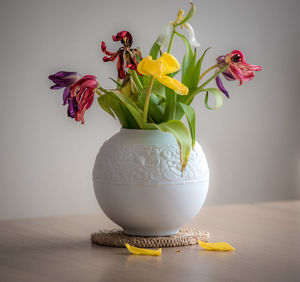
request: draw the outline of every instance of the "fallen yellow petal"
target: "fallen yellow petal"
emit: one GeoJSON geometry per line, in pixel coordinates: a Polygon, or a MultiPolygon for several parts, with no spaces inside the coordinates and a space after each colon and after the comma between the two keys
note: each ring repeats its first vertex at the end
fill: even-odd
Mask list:
{"type": "Polygon", "coordinates": [[[230,251],[235,250],[235,248],[229,244],[225,242],[222,242],[208,243],[198,240],[198,244],[203,248],[210,251],[230,251]]]}
{"type": "Polygon", "coordinates": [[[127,243],[125,243],[126,248],[133,254],[138,255],[143,255],[160,256],[162,251],[162,249],[161,248],[156,250],[148,249],[139,248],[132,246],[127,243]]]}

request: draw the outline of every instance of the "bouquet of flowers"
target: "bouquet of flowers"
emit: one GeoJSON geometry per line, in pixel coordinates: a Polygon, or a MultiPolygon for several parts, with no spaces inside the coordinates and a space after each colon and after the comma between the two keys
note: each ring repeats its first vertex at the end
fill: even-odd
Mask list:
{"type": "Polygon", "coordinates": [[[222,107],[223,96],[230,97],[222,82],[221,75],[227,80],[232,81],[237,80],[241,86],[244,81],[248,81],[254,78],[256,71],[261,71],[262,67],[246,63],[244,55],[241,51],[236,50],[216,58],[216,63],[203,72],[201,68],[202,63],[209,49],[204,50],[198,59],[197,49],[200,45],[195,38],[194,30],[189,22],[197,10],[192,2],[191,7],[185,17],[183,10],[179,9],[176,20],[166,24],[151,48],[148,56],[144,56],[140,49],[133,47],[133,37],[129,31],[121,31],[112,37],[113,41],[120,42],[122,46],[115,52],[107,50],[105,42],[101,42],[101,49],[104,54],[103,62],[116,62],[118,77],[112,80],[115,84],[115,89],[106,89],[102,87],[96,76],[90,75],[82,76],[76,72],[60,71],[48,77],[55,83],[50,89],[59,89],[64,88],[63,95],[63,105],[68,105],[67,115],[84,124],[84,114],[92,105],[96,95],[100,107],[113,117],[118,119],[123,128],[150,130],[156,129],[173,134],[180,147],[181,168],[182,172],[187,164],[190,152],[195,143],[195,111],[191,104],[196,95],[203,93],[205,95],[204,102],[205,107],[210,110],[222,107]],[[181,65],[171,53],[175,38],[183,41],[186,48],[181,65]],[[210,95],[216,99],[215,107],[211,107],[207,102],[210,95]],[[218,87],[206,87],[213,79],[218,87]],[[188,124],[189,130],[181,120],[185,114],[188,124]],[[188,39],[182,32],[183,28],[188,31],[188,39]]]}

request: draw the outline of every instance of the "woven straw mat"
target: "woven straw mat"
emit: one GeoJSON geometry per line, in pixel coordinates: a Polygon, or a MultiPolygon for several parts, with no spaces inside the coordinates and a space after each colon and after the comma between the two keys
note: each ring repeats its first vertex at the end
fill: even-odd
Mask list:
{"type": "Polygon", "coordinates": [[[194,228],[182,228],[176,235],[156,237],[147,237],[131,236],[124,234],[124,230],[104,230],[96,232],[91,234],[91,239],[92,243],[106,246],[117,247],[125,247],[125,243],[138,247],[152,248],[171,247],[175,247],[192,245],[197,244],[197,240],[208,242],[210,238],[209,232],[201,230],[194,228]]]}

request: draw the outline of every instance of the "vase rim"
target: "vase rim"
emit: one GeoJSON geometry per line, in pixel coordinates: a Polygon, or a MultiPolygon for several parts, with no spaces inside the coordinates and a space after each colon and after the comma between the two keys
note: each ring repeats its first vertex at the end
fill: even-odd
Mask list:
{"type": "Polygon", "coordinates": [[[144,133],[142,134],[147,133],[165,133],[167,132],[163,132],[157,129],[132,129],[124,128],[120,128],[120,132],[125,133],[144,133]]]}

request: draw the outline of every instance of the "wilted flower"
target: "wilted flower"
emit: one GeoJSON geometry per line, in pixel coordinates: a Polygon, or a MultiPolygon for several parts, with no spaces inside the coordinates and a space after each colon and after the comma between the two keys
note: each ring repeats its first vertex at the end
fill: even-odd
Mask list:
{"type": "Polygon", "coordinates": [[[189,38],[188,39],[191,46],[191,47],[196,48],[200,46],[195,37],[195,35],[193,27],[187,21],[191,19],[195,12],[195,7],[193,3],[191,2],[190,1],[191,6],[192,6],[190,10],[187,15],[187,16],[184,17],[184,11],[180,8],[177,15],[177,18],[174,23],[173,21],[171,24],[176,25],[181,25],[181,28],[184,27],[187,29],[189,36],[189,38]]]}
{"type": "Polygon", "coordinates": [[[57,73],[49,76],[49,79],[53,81],[56,85],[51,86],[50,89],[58,89],[65,88],[63,92],[63,105],[68,104],[67,112],[69,117],[73,118],[77,121],[81,121],[82,125],[84,122],[84,114],[87,109],[92,105],[94,98],[94,94],[96,90],[99,86],[99,83],[95,76],[91,75],[87,75],[81,78],[77,72],[67,72],[61,71],[57,73]]]}
{"type": "Polygon", "coordinates": [[[77,121],[81,121],[82,124],[84,124],[84,115],[86,110],[90,108],[94,100],[94,96],[95,92],[100,85],[100,84],[95,76],[91,75],[87,75],[81,78],[70,87],[70,101],[69,105],[77,105],[77,111],[73,111],[75,112],[75,120],[77,121]]]}
{"type": "Polygon", "coordinates": [[[54,90],[63,88],[67,87],[71,85],[77,80],[81,77],[80,76],[77,72],[72,72],[60,71],[55,74],[49,76],[49,79],[56,85],[51,86],[50,89],[54,89],[54,90]]]}
{"type": "Polygon", "coordinates": [[[113,41],[121,41],[124,47],[120,47],[116,52],[111,52],[106,49],[106,44],[102,40],[101,44],[101,48],[104,53],[110,57],[105,56],[103,59],[104,62],[117,60],[118,77],[121,79],[124,79],[126,75],[125,76],[125,67],[128,68],[136,71],[138,63],[137,58],[138,56],[141,60],[142,59],[142,55],[139,49],[139,48],[132,49],[130,48],[132,44],[133,40],[132,39],[132,35],[127,31],[120,31],[116,36],[112,36],[113,41]],[[124,59],[126,63],[126,64],[124,68],[124,59]]]}
{"type": "Polygon", "coordinates": [[[177,71],[180,69],[180,65],[175,57],[168,53],[164,53],[159,59],[153,60],[151,56],[148,56],[141,61],[138,66],[138,71],[145,75],[150,75],[157,79],[159,82],[173,90],[177,93],[181,95],[187,95],[189,90],[186,86],[177,80],[171,77],[166,75],[177,71]]]}
{"type": "MultiPolygon", "coordinates": [[[[237,80],[241,83],[238,85],[242,85],[244,81],[248,81],[254,78],[255,74],[254,71],[262,71],[262,66],[253,65],[246,63],[244,55],[240,50],[236,50],[224,56],[220,56],[216,59],[217,61],[218,69],[220,69],[229,63],[227,70],[226,68],[222,73],[225,79],[232,81],[233,80],[237,80]]],[[[229,98],[228,92],[223,85],[220,76],[216,76],[216,81],[218,88],[229,98]]]]}
{"type": "Polygon", "coordinates": [[[196,48],[200,46],[200,45],[197,41],[195,37],[194,29],[193,28],[189,23],[185,23],[184,26],[187,28],[189,36],[189,42],[191,46],[191,47],[196,48]]]}
{"type": "Polygon", "coordinates": [[[163,27],[163,28],[156,41],[161,47],[167,47],[171,33],[172,29],[172,24],[171,22],[167,24],[163,27]]]}
{"type": "Polygon", "coordinates": [[[80,75],[76,72],[71,72],[61,71],[49,76],[50,81],[51,80],[56,84],[52,86],[49,88],[55,90],[65,88],[63,94],[63,105],[69,104],[68,105],[68,107],[67,112],[69,117],[74,118],[76,114],[78,111],[78,105],[75,99],[71,98],[70,87],[73,84],[78,80],[80,79],[80,75]]]}

